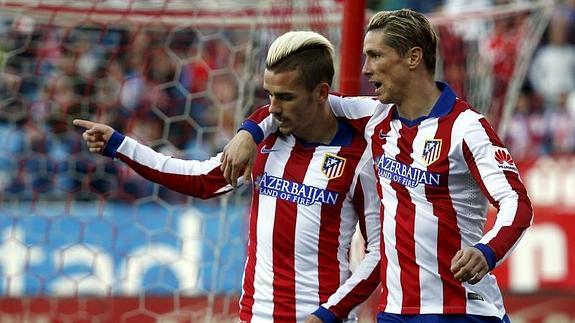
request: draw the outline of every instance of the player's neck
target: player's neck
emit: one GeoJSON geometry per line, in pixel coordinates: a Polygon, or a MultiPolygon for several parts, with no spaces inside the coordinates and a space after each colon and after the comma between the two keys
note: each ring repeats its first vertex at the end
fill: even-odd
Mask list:
{"type": "Polygon", "coordinates": [[[414,120],[424,116],[428,116],[442,92],[437,87],[434,80],[426,79],[419,82],[412,82],[402,102],[398,106],[398,111],[400,116],[409,120],[414,120]]]}
{"type": "Polygon", "coordinates": [[[318,112],[314,116],[312,121],[311,119],[307,128],[293,134],[300,138],[311,143],[330,144],[338,131],[337,120],[326,101],[325,105],[318,109],[318,112]]]}

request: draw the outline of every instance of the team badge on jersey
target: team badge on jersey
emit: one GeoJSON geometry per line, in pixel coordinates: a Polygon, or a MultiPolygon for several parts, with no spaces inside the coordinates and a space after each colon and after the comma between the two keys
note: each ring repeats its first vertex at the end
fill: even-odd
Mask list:
{"type": "Polygon", "coordinates": [[[429,165],[438,160],[441,152],[442,140],[440,139],[431,139],[425,141],[423,149],[422,158],[426,165],[429,165]]]}
{"type": "Polygon", "coordinates": [[[493,147],[494,149],[494,157],[498,164],[499,169],[512,171],[517,173],[519,171],[518,170],[511,156],[506,148],[498,147],[493,147]]]}
{"type": "Polygon", "coordinates": [[[344,166],[345,168],[346,159],[332,154],[326,153],[324,156],[324,160],[321,169],[323,174],[329,179],[333,179],[339,177],[343,174],[344,166]]]}

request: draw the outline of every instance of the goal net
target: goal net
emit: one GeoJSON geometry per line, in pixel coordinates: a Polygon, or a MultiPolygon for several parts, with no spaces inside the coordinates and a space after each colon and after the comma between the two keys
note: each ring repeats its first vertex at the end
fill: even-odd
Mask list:
{"type": "Polygon", "coordinates": [[[224,197],[207,201],[190,198],[148,182],[120,163],[88,153],[81,141],[81,132],[70,123],[75,117],[111,124],[116,129],[166,154],[191,159],[205,159],[221,150],[249,111],[264,102],[265,96],[261,89],[263,64],[268,47],[277,36],[292,29],[315,30],[327,36],[338,46],[341,22],[341,7],[330,1],[286,1],[80,0],[2,0],[0,6],[0,138],[3,148],[0,152],[0,246],[3,256],[0,262],[0,322],[229,322],[236,318],[246,247],[248,189],[224,197]]]}
{"type": "Polygon", "coordinates": [[[485,1],[472,2],[458,1],[449,1],[442,10],[429,16],[438,33],[440,39],[439,46],[438,78],[447,81],[459,96],[465,99],[488,118],[495,129],[503,136],[507,130],[506,127],[512,115],[520,89],[523,85],[531,60],[543,33],[548,25],[554,6],[554,0],[544,1],[500,1],[498,5],[485,5],[485,1]]]}
{"type": "MultiPolygon", "coordinates": [[[[230,322],[236,318],[245,255],[248,188],[208,202],[190,198],[144,180],[124,165],[87,152],[71,120],[81,118],[103,122],[165,154],[190,159],[205,159],[221,150],[250,110],[267,102],[261,86],[266,49],[277,36],[291,29],[318,31],[331,40],[340,53],[340,45],[342,2],[331,0],[296,1],[262,0],[0,0],[0,163],[0,292],[0,322],[230,322]]],[[[505,120],[538,39],[548,19],[548,2],[525,2],[521,5],[502,6],[465,14],[430,14],[442,38],[439,74],[476,107],[500,120],[505,120]],[[499,40],[496,36],[503,25],[510,36],[499,40]],[[475,24],[481,32],[467,34],[475,24]]],[[[371,317],[371,307],[364,310],[364,317],[371,317]]]]}

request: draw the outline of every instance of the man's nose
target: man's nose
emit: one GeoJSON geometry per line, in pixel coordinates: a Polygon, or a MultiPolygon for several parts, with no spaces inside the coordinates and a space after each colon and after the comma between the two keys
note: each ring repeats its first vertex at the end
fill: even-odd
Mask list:
{"type": "Polygon", "coordinates": [[[281,112],[281,106],[278,101],[275,98],[271,97],[269,106],[268,111],[273,114],[277,114],[281,112]]]}
{"type": "Polygon", "coordinates": [[[372,74],[371,68],[369,66],[367,62],[368,61],[364,62],[363,66],[362,67],[362,71],[361,69],[362,74],[368,76],[372,74]]]}

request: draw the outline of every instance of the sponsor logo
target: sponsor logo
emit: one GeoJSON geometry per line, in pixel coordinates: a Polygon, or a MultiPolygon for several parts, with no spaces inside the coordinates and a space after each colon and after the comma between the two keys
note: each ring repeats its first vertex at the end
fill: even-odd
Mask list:
{"type": "Polygon", "coordinates": [[[330,191],[316,187],[290,181],[263,173],[256,182],[260,194],[308,206],[318,202],[326,204],[335,205],[340,193],[330,191]]]}
{"type": "Polygon", "coordinates": [[[484,301],[484,298],[480,295],[476,293],[470,292],[467,293],[467,298],[470,300],[475,300],[484,301]]]}
{"type": "Polygon", "coordinates": [[[269,154],[269,153],[277,151],[276,149],[266,148],[268,147],[264,145],[261,149],[260,152],[262,154],[269,154]]]}
{"type": "Polygon", "coordinates": [[[392,158],[388,158],[384,155],[379,158],[377,165],[378,176],[396,182],[404,186],[411,187],[415,187],[421,184],[435,186],[439,186],[440,180],[440,174],[437,174],[401,163],[392,158]]]}
{"type": "Polygon", "coordinates": [[[422,156],[423,160],[426,165],[429,165],[438,160],[441,152],[442,140],[440,139],[433,139],[431,140],[426,140],[424,144],[422,156]]]}
{"type": "Polygon", "coordinates": [[[390,137],[391,135],[386,133],[382,130],[380,130],[379,133],[379,139],[384,139],[390,137]]]}
{"type": "Polygon", "coordinates": [[[346,163],[346,159],[333,154],[325,153],[324,158],[321,168],[322,173],[329,179],[333,179],[342,176],[344,168],[346,163]]]}
{"type": "Polygon", "coordinates": [[[499,147],[494,148],[494,157],[498,164],[499,169],[512,171],[514,172],[518,172],[517,168],[511,156],[507,150],[507,149],[499,147]]]}

